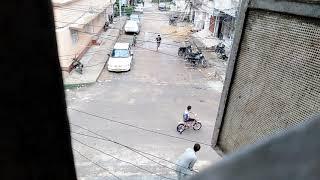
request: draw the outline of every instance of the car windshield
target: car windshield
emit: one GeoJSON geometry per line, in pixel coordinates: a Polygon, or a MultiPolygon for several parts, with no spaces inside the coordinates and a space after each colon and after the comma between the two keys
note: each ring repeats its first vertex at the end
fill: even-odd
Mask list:
{"type": "Polygon", "coordinates": [[[135,15],[131,15],[130,18],[130,19],[135,21],[139,21],[139,16],[135,15]]]}
{"type": "Polygon", "coordinates": [[[114,49],[112,52],[112,57],[115,58],[125,58],[129,57],[129,51],[126,49],[114,49]]]}

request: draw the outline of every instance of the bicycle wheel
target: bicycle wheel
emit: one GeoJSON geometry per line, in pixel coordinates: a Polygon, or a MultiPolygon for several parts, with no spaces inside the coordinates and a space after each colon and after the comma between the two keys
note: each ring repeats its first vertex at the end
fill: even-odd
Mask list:
{"type": "Polygon", "coordinates": [[[193,129],[196,130],[200,130],[202,126],[203,125],[199,122],[197,122],[193,124],[193,129]]]}
{"type": "Polygon", "coordinates": [[[184,53],[182,49],[181,48],[178,52],[178,55],[182,57],[184,54],[184,53]]]}
{"type": "Polygon", "coordinates": [[[181,135],[182,133],[185,129],[185,125],[183,123],[179,123],[181,124],[178,124],[177,129],[177,133],[178,131],[181,135]]]}

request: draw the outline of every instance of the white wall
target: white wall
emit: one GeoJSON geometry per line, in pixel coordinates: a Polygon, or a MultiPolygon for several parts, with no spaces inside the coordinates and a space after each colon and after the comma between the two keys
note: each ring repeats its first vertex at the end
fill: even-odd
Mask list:
{"type": "Polygon", "coordinates": [[[52,0],[52,3],[55,4],[59,5],[66,4],[76,1],[78,0],[52,0]]]}
{"type": "Polygon", "coordinates": [[[72,62],[72,59],[77,56],[87,47],[91,40],[92,35],[91,35],[84,33],[78,32],[78,41],[75,43],[73,43],[70,29],[67,27],[62,29],[58,29],[56,32],[58,47],[59,56],[60,60],[60,64],[64,71],[65,69],[69,67],[72,62]]]}
{"type": "Polygon", "coordinates": [[[73,43],[72,40],[71,32],[68,26],[64,28],[58,29],[56,29],[56,33],[58,48],[60,60],[60,64],[63,70],[67,70],[67,69],[70,65],[72,62],[72,58],[77,57],[90,45],[93,36],[95,36],[91,33],[96,34],[100,31],[101,31],[103,24],[104,26],[105,19],[104,15],[100,15],[90,23],[93,25],[93,28],[88,28],[93,30],[90,32],[85,32],[85,27],[83,31],[83,32],[78,31],[78,39],[77,43],[73,43]]]}
{"type": "Polygon", "coordinates": [[[221,10],[228,9],[236,7],[238,7],[239,3],[240,0],[214,0],[214,8],[217,9],[221,10]]]}

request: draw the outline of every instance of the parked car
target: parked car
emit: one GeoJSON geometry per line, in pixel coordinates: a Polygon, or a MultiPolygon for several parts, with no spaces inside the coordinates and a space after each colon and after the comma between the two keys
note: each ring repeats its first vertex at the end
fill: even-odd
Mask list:
{"type": "Polygon", "coordinates": [[[134,33],[138,34],[140,31],[139,23],[133,20],[127,20],[126,24],[125,25],[124,29],[126,33],[134,33]]]}
{"type": "Polygon", "coordinates": [[[166,9],[166,4],[164,3],[159,3],[158,8],[160,11],[165,11],[166,9]]]}
{"type": "Polygon", "coordinates": [[[131,14],[130,16],[130,20],[135,21],[140,25],[140,16],[137,14],[131,14]]]}
{"type": "Polygon", "coordinates": [[[130,47],[129,43],[116,43],[113,49],[108,61],[107,66],[108,71],[120,72],[123,71],[129,71],[131,68],[133,58],[133,54],[130,47]]]}
{"type": "Polygon", "coordinates": [[[143,5],[141,4],[139,4],[135,7],[134,12],[139,13],[143,13],[143,5]]]}

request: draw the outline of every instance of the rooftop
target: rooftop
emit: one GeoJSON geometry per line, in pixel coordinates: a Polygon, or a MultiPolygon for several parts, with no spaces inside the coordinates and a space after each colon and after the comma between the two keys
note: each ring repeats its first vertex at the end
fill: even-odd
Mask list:
{"type": "Polygon", "coordinates": [[[233,9],[237,8],[239,5],[239,0],[215,0],[214,5],[215,7],[214,8],[219,10],[222,11],[233,9]]]}
{"type": "Polygon", "coordinates": [[[74,23],[75,24],[81,24],[86,22],[85,19],[91,19],[86,17],[91,17],[97,15],[102,12],[105,8],[111,4],[112,0],[108,1],[104,0],[53,0],[54,8],[54,14],[56,23],[56,27],[57,29],[66,27],[74,23]]]}

